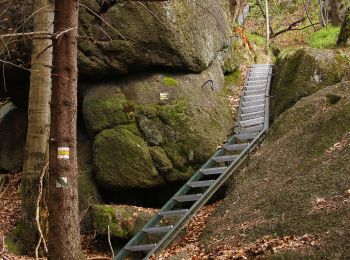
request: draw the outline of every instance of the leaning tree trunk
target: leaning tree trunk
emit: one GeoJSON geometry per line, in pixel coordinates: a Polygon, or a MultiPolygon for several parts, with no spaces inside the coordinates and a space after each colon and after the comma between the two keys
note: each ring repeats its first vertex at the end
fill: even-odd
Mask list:
{"type": "Polygon", "coordinates": [[[54,25],[55,37],[53,41],[53,72],[52,77],[53,81],[52,90],[51,121],[50,156],[49,189],[49,197],[48,201],[49,215],[49,232],[48,236],[49,244],[49,259],[56,260],[78,260],[83,258],[80,242],[80,234],[78,208],[78,200],[77,181],[78,169],[76,151],[77,98],[77,38],[78,14],[79,0],[55,0],[55,21],[54,25]]]}
{"type": "MultiPolygon", "coordinates": [[[[31,70],[28,114],[28,127],[24,161],[22,182],[21,186],[22,200],[22,209],[23,213],[22,221],[25,227],[22,231],[22,235],[21,239],[24,244],[26,249],[31,252],[38,239],[38,233],[35,219],[36,215],[36,208],[39,186],[39,179],[43,171],[47,168],[48,158],[48,145],[50,125],[50,109],[51,87],[52,47],[52,40],[49,37],[33,39],[33,46],[31,62],[31,70]]],[[[34,31],[45,31],[49,33],[53,33],[53,3],[49,0],[34,0],[34,10],[39,10],[34,17],[34,31]]]]}
{"type": "Polygon", "coordinates": [[[347,45],[350,35],[350,10],[348,10],[346,14],[343,22],[341,28],[337,41],[337,46],[341,47],[345,47],[347,45]]]}

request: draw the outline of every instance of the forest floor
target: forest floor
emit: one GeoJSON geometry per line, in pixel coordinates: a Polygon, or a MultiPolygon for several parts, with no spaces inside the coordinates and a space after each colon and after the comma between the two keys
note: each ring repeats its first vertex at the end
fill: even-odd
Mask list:
{"type": "MultiPolygon", "coordinates": [[[[201,209],[189,223],[179,237],[164,251],[151,259],[160,259],[158,260],[168,259],[175,256],[180,259],[189,259],[193,260],[206,259],[247,259],[253,256],[261,258],[279,250],[296,248],[296,249],[304,245],[316,245],[319,238],[310,236],[294,237],[293,236],[280,238],[264,237],[251,244],[238,247],[223,244],[208,252],[200,245],[199,238],[202,233],[207,220],[219,205],[220,201],[210,205],[206,206],[201,209]]],[[[26,256],[16,256],[8,252],[4,240],[6,235],[12,230],[19,221],[21,217],[21,201],[19,191],[19,187],[21,179],[21,173],[17,174],[10,174],[8,184],[0,194],[0,205],[1,209],[0,216],[0,260],[26,260],[35,259],[34,257],[26,256]]],[[[111,254],[100,252],[97,247],[93,236],[82,235],[82,245],[84,253],[88,260],[97,260],[112,259],[111,254]]],[[[38,259],[47,259],[44,257],[38,259]]]]}

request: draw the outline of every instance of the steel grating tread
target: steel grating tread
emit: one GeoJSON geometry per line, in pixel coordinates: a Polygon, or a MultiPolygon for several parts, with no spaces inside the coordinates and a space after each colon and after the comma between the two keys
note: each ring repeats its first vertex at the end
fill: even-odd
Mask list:
{"type": "Polygon", "coordinates": [[[260,118],[251,119],[242,121],[241,120],[239,124],[240,126],[240,127],[244,128],[252,126],[257,125],[264,123],[265,119],[264,117],[258,117],[260,118]]]}
{"type": "Polygon", "coordinates": [[[264,112],[265,110],[265,105],[263,104],[261,105],[254,106],[248,107],[242,107],[242,111],[244,114],[256,112],[264,112]]]}
{"type": "Polygon", "coordinates": [[[228,168],[226,167],[215,167],[213,168],[208,168],[200,169],[200,172],[204,174],[204,175],[208,175],[221,174],[227,171],[228,168]]]}
{"type": "Polygon", "coordinates": [[[246,120],[255,118],[262,117],[265,115],[265,111],[258,111],[260,112],[256,112],[241,114],[240,116],[242,120],[246,120]]]}
{"type": "Polygon", "coordinates": [[[246,90],[244,93],[245,98],[246,96],[259,95],[264,94],[264,96],[266,91],[265,88],[261,89],[255,90],[246,90]]]}
{"type": "Polygon", "coordinates": [[[243,128],[239,130],[239,133],[251,133],[263,130],[264,126],[264,124],[259,124],[261,125],[250,126],[252,127],[243,128]]]}
{"type": "Polygon", "coordinates": [[[179,209],[175,210],[161,211],[160,210],[157,214],[160,216],[169,217],[177,216],[181,216],[187,213],[188,211],[188,209],[179,209]]]}
{"type": "Polygon", "coordinates": [[[162,233],[166,233],[172,229],[173,227],[173,225],[171,225],[167,226],[153,227],[147,228],[143,228],[142,231],[146,233],[153,234],[162,233]]]}
{"type": "Polygon", "coordinates": [[[235,155],[230,155],[228,156],[222,156],[212,157],[213,160],[217,162],[227,162],[234,161],[239,157],[235,155]]]}
{"type": "Polygon", "coordinates": [[[244,95],[243,98],[243,100],[247,102],[248,101],[254,101],[258,100],[265,99],[265,94],[262,94],[258,95],[252,95],[248,96],[244,95]]]}
{"type": "Polygon", "coordinates": [[[125,249],[129,251],[136,252],[145,252],[150,251],[157,245],[155,244],[145,244],[143,245],[126,246],[125,245],[125,249]]]}
{"type": "Polygon", "coordinates": [[[242,141],[254,139],[259,133],[260,132],[254,132],[250,133],[236,134],[233,136],[237,139],[242,141]]]}
{"type": "Polygon", "coordinates": [[[182,202],[187,202],[196,201],[201,198],[202,194],[200,193],[198,194],[182,195],[178,196],[174,196],[173,198],[175,201],[182,202]]]}
{"type": "Polygon", "coordinates": [[[243,107],[249,107],[261,105],[265,103],[265,99],[263,99],[259,100],[251,101],[247,102],[243,101],[242,103],[243,107]]]}
{"type": "Polygon", "coordinates": [[[241,151],[245,149],[249,144],[250,143],[244,143],[242,144],[227,144],[223,146],[224,149],[228,151],[241,151]]]}
{"type": "Polygon", "coordinates": [[[187,183],[186,185],[193,188],[204,187],[209,187],[216,182],[214,181],[216,180],[208,180],[204,181],[195,181],[187,183]]]}

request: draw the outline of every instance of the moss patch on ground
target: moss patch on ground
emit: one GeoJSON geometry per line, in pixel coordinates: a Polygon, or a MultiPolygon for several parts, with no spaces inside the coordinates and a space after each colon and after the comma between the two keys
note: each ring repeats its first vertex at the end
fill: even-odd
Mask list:
{"type": "Polygon", "coordinates": [[[111,236],[124,239],[126,238],[130,238],[138,232],[156,212],[156,210],[150,209],[145,209],[137,207],[122,205],[92,205],[90,218],[91,216],[92,230],[94,231],[99,235],[108,236],[108,227],[109,227],[111,236]]]}
{"type": "Polygon", "coordinates": [[[310,47],[315,48],[323,49],[327,49],[336,47],[336,43],[338,35],[339,35],[340,29],[339,27],[327,26],[329,27],[323,28],[315,32],[310,35],[310,38],[308,43],[310,47]]]}
{"type": "MultiPolygon", "coordinates": [[[[304,254],[309,258],[316,259],[335,259],[346,258],[350,256],[350,218],[350,204],[347,198],[350,186],[350,83],[346,82],[331,87],[327,87],[308,97],[302,99],[294,106],[280,116],[272,126],[266,139],[256,154],[250,158],[249,164],[241,174],[232,178],[231,183],[227,196],[207,225],[202,236],[202,242],[209,248],[216,246],[215,239],[221,239],[220,243],[241,244],[253,242],[262,237],[268,235],[278,237],[290,235],[300,236],[306,234],[317,235],[322,239],[318,247],[312,248],[304,254]],[[328,101],[330,94],[341,98],[336,103],[328,101]],[[323,200],[329,207],[318,207],[323,200]],[[336,202],[334,198],[345,198],[336,202]]],[[[302,248],[299,252],[289,252],[284,255],[292,259],[299,258],[302,248]]]]}

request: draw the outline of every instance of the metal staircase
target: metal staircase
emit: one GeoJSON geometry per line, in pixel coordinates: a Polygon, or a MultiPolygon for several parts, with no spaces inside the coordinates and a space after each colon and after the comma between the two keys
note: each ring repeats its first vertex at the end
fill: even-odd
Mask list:
{"type": "Polygon", "coordinates": [[[196,212],[199,208],[203,206],[225,181],[244,161],[249,155],[262,141],[269,126],[269,95],[272,72],[272,65],[266,64],[256,64],[250,66],[241,97],[236,126],[234,133],[226,143],[221,146],[215,153],[159,211],[120,251],[114,260],[130,258],[135,259],[147,259],[156,252],[165,248],[176,236],[182,229],[187,222],[196,212]]]}

